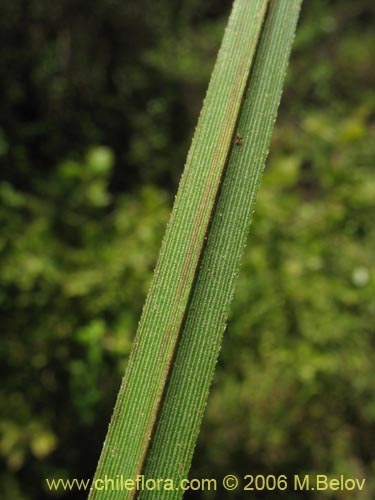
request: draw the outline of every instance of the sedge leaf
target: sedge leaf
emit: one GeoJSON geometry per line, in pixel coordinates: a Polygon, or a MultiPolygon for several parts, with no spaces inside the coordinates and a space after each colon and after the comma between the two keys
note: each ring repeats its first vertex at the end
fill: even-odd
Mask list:
{"type": "MultiPolygon", "coordinates": [[[[140,474],[153,478],[170,478],[177,482],[187,476],[219,350],[234,286],[250,223],[251,215],[269,145],[299,11],[301,0],[235,0],[195,133],[143,312],[94,479],[123,477],[134,479],[140,474]]],[[[180,499],[183,493],[182,489],[161,492],[109,489],[105,491],[92,490],[89,499],[99,497],[107,500],[139,498],[144,499],[180,499]]]]}

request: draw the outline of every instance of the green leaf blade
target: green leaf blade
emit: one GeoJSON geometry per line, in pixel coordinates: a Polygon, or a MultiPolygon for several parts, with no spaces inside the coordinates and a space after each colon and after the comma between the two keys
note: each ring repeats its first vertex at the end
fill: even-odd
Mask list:
{"type": "MultiPolygon", "coordinates": [[[[236,2],[221,47],[186,164],[172,213],[162,245],[152,284],[145,304],[125,376],[121,386],[109,429],[96,472],[97,479],[109,474],[114,477],[120,473],[130,478],[135,476],[141,471],[152,434],[160,401],[163,394],[192,286],[221,179],[226,164],[228,153],[267,8],[268,0],[255,0],[251,2],[236,2]]],[[[132,494],[128,492],[108,492],[106,498],[132,498],[132,494]]],[[[89,498],[95,498],[96,493],[93,489],[89,498]]]]}
{"type": "MultiPolygon", "coordinates": [[[[127,371],[122,384],[95,478],[123,476],[132,480],[142,473],[151,478],[163,477],[178,480],[187,476],[211,381],[248,229],[280,97],[283,80],[301,0],[272,0],[268,11],[268,1],[236,0],[189,154],[150,290],[135,339],[127,371]],[[237,129],[243,137],[243,144],[233,144],[237,129]],[[249,82],[249,89],[244,103],[245,90],[249,82]]],[[[106,490],[99,497],[109,500],[134,498],[135,491],[106,490]]],[[[143,491],[138,494],[142,500],[160,498],[160,492],[143,491]]],[[[163,499],[180,499],[182,491],[163,492],[163,499]]],[[[95,498],[99,492],[92,490],[89,499],[95,498]]]]}

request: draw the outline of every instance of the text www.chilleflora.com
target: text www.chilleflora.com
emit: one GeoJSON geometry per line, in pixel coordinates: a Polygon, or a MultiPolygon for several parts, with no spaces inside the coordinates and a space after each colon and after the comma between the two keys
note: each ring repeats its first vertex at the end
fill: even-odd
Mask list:
{"type": "Polygon", "coordinates": [[[199,491],[216,491],[217,483],[216,479],[182,479],[177,482],[169,478],[159,478],[155,479],[151,478],[146,479],[144,475],[140,475],[133,479],[127,478],[120,474],[113,478],[106,475],[102,478],[88,479],[82,479],[74,478],[70,479],[56,478],[46,479],[47,488],[51,491],[57,491],[61,490],[68,491],[78,490],[85,491],[91,490],[100,491],[164,491],[181,490],[185,491],[190,490],[199,491]]]}
{"type": "Polygon", "coordinates": [[[128,478],[120,473],[113,478],[106,475],[102,478],[86,479],[80,479],[46,478],[47,488],[51,491],[71,491],[75,490],[86,491],[172,491],[176,490],[189,491],[216,491],[221,488],[230,491],[238,490],[247,491],[306,491],[310,490],[336,492],[364,491],[366,485],[366,478],[349,477],[342,474],[334,477],[324,474],[311,475],[307,474],[301,475],[296,474],[290,476],[284,475],[262,474],[241,476],[230,474],[218,480],[214,478],[199,478],[174,480],[170,478],[147,478],[143,475],[139,475],[134,479],[128,478]]]}

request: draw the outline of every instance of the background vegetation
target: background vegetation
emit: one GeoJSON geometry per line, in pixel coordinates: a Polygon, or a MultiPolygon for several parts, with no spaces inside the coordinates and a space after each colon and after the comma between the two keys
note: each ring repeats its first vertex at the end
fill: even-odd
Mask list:
{"type": "MultiPolygon", "coordinates": [[[[44,500],[52,497],[44,485],[44,477],[92,477],[97,461],[181,171],[230,7],[231,1],[175,1],[57,0],[14,0],[0,5],[0,196],[1,364],[3,373],[0,397],[0,487],[3,500],[44,500]]],[[[375,488],[370,482],[375,413],[371,359],[374,307],[371,277],[375,186],[370,119],[374,109],[371,19],[374,11],[369,0],[305,1],[285,91],[246,254],[191,476],[221,477],[229,472],[286,474],[321,473],[367,477],[368,487],[362,498],[372,498],[375,488]]],[[[285,498],[315,499],[314,493],[289,494],[285,498]]],[[[197,493],[186,498],[217,498],[197,493]]],[[[77,491],[59,498],[80,498],[77,491]]],[[[220,498],[242,498],[234,495],[220,493],[220,498]]]]}

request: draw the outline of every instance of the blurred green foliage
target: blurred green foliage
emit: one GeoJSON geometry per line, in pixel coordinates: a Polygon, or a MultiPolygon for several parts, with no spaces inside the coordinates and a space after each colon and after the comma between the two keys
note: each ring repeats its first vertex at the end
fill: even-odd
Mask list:
{"type": "MultiPolygon", "coordinates": [[[[173,197],[231,2],[162,2],[74,1],[17,0],[0,5],[1,49],[0,198],[1,360],[3,380],[0,396],[1,499],[37,500],[51,497],[44,484],[44,477],[92,477],[148,286],[173,197]]],[[[375,485],[371,483],[372,433],[375,418],[371,355],[373,351],[374,292],[371,284],[375,181],[372,171],[374,152],[370,123],[374,108],[372,60],[371,1],[313,1],[304,4],[282,104],[235,299],[193,467],[192,476],[221,477],[229,472],[287,474],[307,473],[340,474],[368,478],[364,500],[374,497],[375,485]]],[[[321,498],[312,492],[290,493],[279,498],[321,498]]],[[[220,498],[241,498],[240,493],[221,493],[220,498]]],[[[195,493],[185,498],[219,498],[195,493]]],[[[59,498],[79,498],[77,491],[59,498]]]]}

